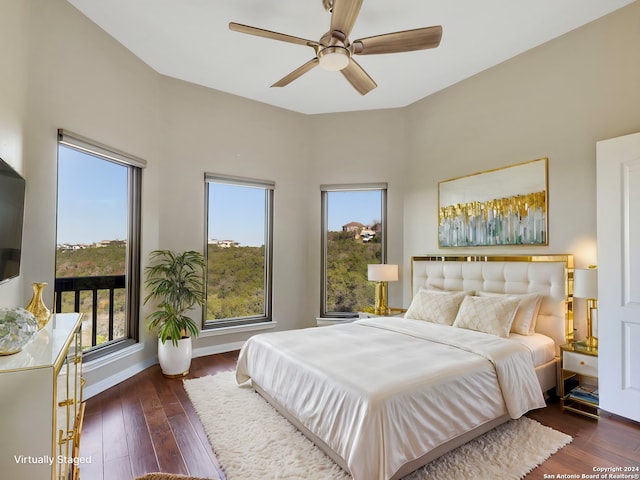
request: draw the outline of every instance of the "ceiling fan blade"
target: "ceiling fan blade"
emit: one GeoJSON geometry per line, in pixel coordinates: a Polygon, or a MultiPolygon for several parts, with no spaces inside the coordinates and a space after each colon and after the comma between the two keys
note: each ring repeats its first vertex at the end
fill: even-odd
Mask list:
{"type": "Polygon", "coordinates": [[[340,71],[344,76],[361,95],[366,95],[368,92],[377,87],[377,84],[355,60],[351,58],[348,66],[340,71]]]}
{"type": "Polygon", "coordinates": [[[332,10],[330,31],[339,31],[343,33],[345,37],[349,37],[359,13],[363,0],[334,0],[332,10]]]}
{"type": "Polygon", "coordinates": [[[283,87],[287,85],[301,76],[312,69],[320,63],[317,57],[304,64],[275,83],[270,87],[283,87]]]}
{"type": "Polygon", "coordinates": [[[259,28],[236,23],[230,21],[229,26],[230,30],[238,32],[285,42],[308,46],[314,47],[315,48],[320,46],[317,42],[293,36],[259,28]]]}
{"type": "Polygon", "coordinates": [[[437,47],[440,43],[442,35],[442,26],[428,27],[385,34],[360,39],[353,42],[353,53],[361,55],[376,54],[397,53],[421,50],[437,47]]]}

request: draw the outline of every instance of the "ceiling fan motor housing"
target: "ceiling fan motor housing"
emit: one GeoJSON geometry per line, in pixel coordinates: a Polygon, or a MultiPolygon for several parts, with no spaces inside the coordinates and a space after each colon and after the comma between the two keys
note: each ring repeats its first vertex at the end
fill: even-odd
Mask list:
{"type": "Polygon", "coordinates": [[[321,67],[326,70],[333,71],[341,70],[347,67],[349,63],[351,55],[349,48],[347,37],[340,31],[331,31],[324,34],[320,40],[321,47],[317,50],[317,56],[321,67]]]}

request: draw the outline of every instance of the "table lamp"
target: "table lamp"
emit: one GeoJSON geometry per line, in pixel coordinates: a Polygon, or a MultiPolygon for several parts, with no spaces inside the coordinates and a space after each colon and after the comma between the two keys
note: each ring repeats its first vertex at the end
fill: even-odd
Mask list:
{"type": "Polygon", "coordinates": [[[390,310],[387,303],[387,286],[389,281],[398,281],[398,265],[380,264],[368,264],[368,280],[375,282],[375,298],[374,315],[390,315],[390,310]]]}
{"type": "Polygon", "coordinates": [[[585,341],[588,348],[598,348],[598,338],[593,335],[593,312],[597,310],[597,298],[598,294],[597,273],[596,266],[589,266],[589,269],[576,269],[574,272],[574,287],[573,296],[576,298],[582,298],[586,299],[587,317],[587,336],[585,341]]]}

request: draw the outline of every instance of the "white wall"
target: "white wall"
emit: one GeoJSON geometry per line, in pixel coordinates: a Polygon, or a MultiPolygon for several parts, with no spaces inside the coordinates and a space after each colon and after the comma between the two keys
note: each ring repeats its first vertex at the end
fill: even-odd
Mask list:
{"type": "MultiPolygon", "coordinates": [[[[544,156],[549,156],[550,245],[535,251],[575,254],[578,267],[595,262],[595,140],[640,130],[639,57],[633,48],[639,44],[640,4],[635,4],[403,109],[314,116],[297,114],[161,76],[149,68],[63,0],[2,0],[0,19],[0,56],[9,67],[0,76],[0,156],[24,174],[28,183],[22,276],[0,286],[0,306],[25,305],[31,296],[31,282],[54,280],[56,172],[56,130],[63,127],[148,160],[143,179],[143,256],[155,248],[201,248],[204,240],[204,171],[275,180],[276,184],[274,275],[274,317],[280,329],[311,326],[319,310],[320,183],[389,182],[389,261],[401,264],[406,282],[390,285],[390,304],[409,304],[409,256],[437,251],[437,181],[544,156]]],[[[145,334],[142,349],[105,367],[88,371],[89,385],[130,373],[155,360],[155,337],[145,334]]],[[[195,346],[202,353],[241,343],[249,333],[200,337],[195,346]]],[[[45,297],[52,305],[52,287],[45,297]]]]}
{"type": "MultiPolygon", "coordinates": [[[[3,0],[2,8],[0,12],[0,57],[5,65],[0,76],[0,157],[24,176],[25,172],[24,145],[23,141],[25,125],[27,90],[27,54],[29,30],[29,5],[19,0],[3,0]]],[[[23,282],[21,276],[0,285],[0,306],[13,305],[16,298],[21,296],[23,282]]]]}
{"type": "MultiPolygon", "coordinates": [[[[404,240],[405,272],[411,255],[440,252],[455,253],[466,249],[438,249],[437,188],[439,181],[544,157],[549,157],[549,245],[544,247],[506,247],[474,248],[474,252],[504,253],[533,252],[574,253],[577,269],[597,263],[595,210],[596,204],[595,141],[640,130],[640,56],[637,49],[640,44],[640,3],[636,2],[619,11],[543,45],[418,102],[406,109],[410,124],[407,188],[405,199],[404,240]]],[[[584,334],[584,309],[578,302],[576,313],[576,324],[580,336],[584,334]]],[[[411,293],[405,287],[405,303],[411,293]]]]}

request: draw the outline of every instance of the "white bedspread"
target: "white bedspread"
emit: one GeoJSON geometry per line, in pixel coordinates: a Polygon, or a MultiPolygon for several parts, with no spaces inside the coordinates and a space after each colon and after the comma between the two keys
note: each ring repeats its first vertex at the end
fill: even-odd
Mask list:
{"type": "Polygon", "coordinates": [[[507,413],[515,419],[529,410],[545,406],[529,351],[521,344],[487,334],[425,322],[394,317],[361,320],[350,324],[256,335],[245,343],[239,357],[236,375],[239,384],[251,379],[343,459],[355,480],[389,479],[407,462],[421,457],[441,444],[507,413]]]}

